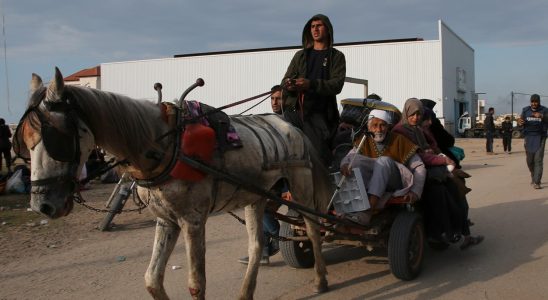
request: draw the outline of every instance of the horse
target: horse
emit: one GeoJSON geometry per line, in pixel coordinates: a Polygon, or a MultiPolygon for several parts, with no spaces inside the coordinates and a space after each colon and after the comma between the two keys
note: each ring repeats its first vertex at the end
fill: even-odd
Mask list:
{"type": "MultiPolygon", "coordinates": [[[[14,149],[21,157],[28,157],[31,162],[31,209],[51,218],[67,216],[73,207],[74,195],[77,191],[79,173],[90,152],[97,145],[118,158],[128,161],[127,169],[137,178],[148,182],[137,187],[139,196],[149,202],[150,211],[156,218],[155,238],[150,263],[144,277],[146,289],[154,299],[168,299],[163,283],[166,265],[181,232],[184,236],[188,271],[188,289],[193,299],[204,299],[206,290],[205,257],[205,225],[210,213],[231,211],[244,206],[248,245],[249,263],[239,294],[239,299],[253,299],[263,243],[262,220],[267,198],[263,195],[249,191],[208,173],[198,181],[169,178],[160,182],[146,181],[162,172],[170,158],[176,143],[176,134],[168,134],[173,128],[165,121],[157,104],[91,88],[65,85],[61,72],[56,68],[54,77],[46,88],[39,75],[32,74],[31,93],[27,109],[16,131],[14,149]]],[[[244,147],[215,154],[208,166],[225,171],[274,193],[283,179],[287,182],[295,202],[320,212],[325,212],[332,190],[327,171],[304,134],[275,114],[231,117],[230,121],[241,139],[244,147]]],[[[321,239],[317,217],[304,214],[308,237],[313,245],[315,274],[314,286],[316,293],[328,290],[326,266],[321,254],[321,239]]]]}

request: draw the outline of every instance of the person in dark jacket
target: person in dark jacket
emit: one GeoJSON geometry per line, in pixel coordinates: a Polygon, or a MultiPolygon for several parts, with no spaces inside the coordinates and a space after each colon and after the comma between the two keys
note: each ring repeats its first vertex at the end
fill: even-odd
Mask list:
{"type": "Polygon", "coordinates": [[[5,124],[5,120],[2,118],[0,118],[0,171],[2,168],[2,156],[3,156],[6,162],[6,166],[8,171],[8,174],[11,173],[11,144],[10,139],[12,135],[10,128],[5,124]]]}
{"type": "Polygon", "coordinates": [[[493,149],[493,140],[495,131],[494,118],[494,112],[495,112],[493,107],[490,107],[484,121],[484,126],[486,137],[486,153],[489,154],[494,154],[493,149]]]}
{"type": "Polygon", "coordinates": [[[508,154],[511,154],[511,142],[512,138],[513,126],[509,116],[507,116],[501,125],[501,129],[502,137],[504,152],[508,154]]]}
{"type": "Polygon", "coordinates": [[[540,105],[540,96],[537,94],[532,94],[530,100],[530,106],[524,107],[519,120],[518,123],[523,126],[524,143],[526,154],[526,160],[531,176],[531,183],[534,189],[541,189],[541,181],[543,170],[543,161],[545,145],[547,133],[547,124],[545,115],[548,114],[548,110],[544,106],[540,105]]]}
{"type": "Polygon", "coordinates": [[[333,28],[328,16],[318,14],[311,18],[304,27],[302,35],[302,41],[303,49],[298,51],[292,59],[282,81],[284,89],[284,117],[290,122],[301,129],[310,140],[320,155],[325,165],[328,166],[331,160],[331,152],[330,145],[339,123],[339,114],[337,106],[336,95],[340,93],[343,87],[346,74],[346,64],[344,54],[333,47],[333,28]]]}

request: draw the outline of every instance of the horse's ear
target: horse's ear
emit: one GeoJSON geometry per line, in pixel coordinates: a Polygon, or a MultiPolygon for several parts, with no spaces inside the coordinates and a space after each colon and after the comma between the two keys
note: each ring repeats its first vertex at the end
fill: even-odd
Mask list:
{"type": "Polygon", "coordinates": [[[63,97],[62,97],[64,90],[64,80],[62,75],[59,69],[56,66],[55,71],[55,77],[50,83],[47,90],[45,101],[57,102],[62,101],[63,97]]]}
{"type": "Polygon", "coordinates": [[[40,76],[34,73],[32,73],[32,78],[30,84],[30,91],[32,95],[36,90],[37,90],[43,87],[43,82],[40,76]]]}

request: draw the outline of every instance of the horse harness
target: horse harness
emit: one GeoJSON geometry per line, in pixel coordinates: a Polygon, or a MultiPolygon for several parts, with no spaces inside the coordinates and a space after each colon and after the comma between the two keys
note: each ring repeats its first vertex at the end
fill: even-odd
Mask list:
{"type": "MultiPolygon", "coordinates": [[[[72,102],[43,102],[46,108],[50,112],[56,112],[63,113],[64,117],[63,123],[65,126],[64,130],[58,128],[49,122],[43,111],[39,107],[41,101],[30,106],[23,115],[16,129],[13,141],[13,148],[16,155],[26,161],[30,161],[30,154],[27,149],[36,146],[27,147],[23,139],[24,123],[25,119],[32,113],[37,117],[40,124],[40,131],[44,147],[50,156],[55,160],[69,163],[69,172],[66,174],[31,181],[31,186],[43,186],[56,183],[61,184],[65,183],[70,185],[73,190],[78,186],[78,180],[76,179],[81,153],[78,130],[79,130],[77,114],[75,106],[72,102]]],[[[39,193],[37,189],[33,189],[32,193],[39,193]]]]}
{"type": "MultiPolygon", "coordinates": [[[[69,174],[31,181],[31,186],[44,186],[56,183],[65,183],[70,184],[76,199],[82,199],[77,190],[80,182],[76,177],[81,153],[80,148],[78,118],[78,107],[75,102],[67,99],[69,101],[37,101],[25,111],[16,129],[13,148],[17,156],[25,160],[30,160],[23,137],[24,123],[28,116],[32,113],[36,115],[40,123],[40,130],[44,146],[49,155],[55,160],[69,163],[69,174]],[[65,130],[61,130],[49,122],[44,113],[39,107],[42,102],[48,111],[63,113],[64,117],[65,130]]],[[[288,201],[251,183],[244,181],[237,177],[207,165],[202,162],[179,153],[181,148],[181,140],[175,137],[175,143],[169,163],[163,166],[163,171],[158,175],[152,178],[135,180],[138,185],[149,188],[162,184],[171,178],[170,173],[179,159],[183,162],[196,169],[211,175],[216,178],[241,187],[253,193],[263,196],[276,202],[287,206],[292,209],[321,217],[328,220],[334,221],[335,217],[317,212],[292,201],[288,201]]],[[[175,105],[169,103],[166,109],[167,121],[172,129],[159,137],[157,141],[173,134],[180,134],[184,128],[183,116],[175,105]],[[174,113],[169,113],[171,109],[174,113]]],[[[263,153],[265,152],[264,145],[262,145],[263,153]]],[[[285,147],[282,152],[287,153],[285,147]]],[[[90,177],[83,180],[89,181],[90,177]]],[[[117,163],[127,162],[123,160],[117,163]]],[[[258,134],[252,130],[256,136],[258,134]]]]}

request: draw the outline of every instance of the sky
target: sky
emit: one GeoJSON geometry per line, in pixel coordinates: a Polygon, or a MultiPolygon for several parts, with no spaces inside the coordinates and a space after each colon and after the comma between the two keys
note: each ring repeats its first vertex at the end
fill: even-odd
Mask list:
{"type": "MultiPolygon", "coordinates": [[[[172,0],[0,0],[3,29],[0,42],[0,117],[11,123],[16,123],[23,113],[28,99],[31,74],[36,72],[47,82],[53,77],[55,65],[59,67],[64,76],[108,62],[149,59],[171,57],[176,54],[184,54],[242,49],[293,46],[300,45],[302,28],[310,16],[320,13],[327,15],[333,24],[335,43],[420,37],[426,40],[438,39],[437,20],[441,19],[475,50],[475,87],[481,98],[487,100],[487,106],[494,106],[498,113],[509,113],[511,108],[511,92],[527,94],[536,93],[543,95],[544,104],[548,102],[548,1],[544,0],[358,0],[316,1],[208,0],[204,1],[172,0]]],[[[514,112],[528,104],[528,95],[514,94],[514,112]]]]}

